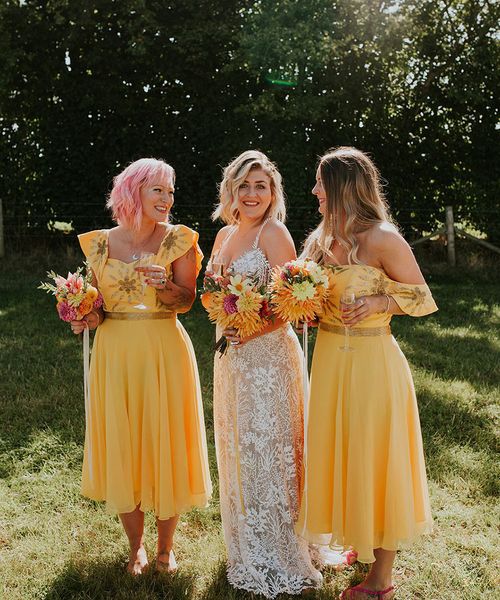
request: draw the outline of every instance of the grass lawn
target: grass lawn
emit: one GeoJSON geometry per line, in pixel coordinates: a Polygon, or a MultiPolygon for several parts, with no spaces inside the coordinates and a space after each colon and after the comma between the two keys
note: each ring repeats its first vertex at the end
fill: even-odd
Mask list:
{"type": "MultiPolygon", "coordinates": [[[[51,298],[35,288],[46,272],[46,258],[30,259],[16,258],[0,261],[0,597],[6,600],[55,599],[249,599],[255,596],[231,589],[225,580],[224,553],[218,504],[212,420],[212,331],[199,304],[182,319],[195,345],[201,377],[215,494],[209,508],[183,515],[176,536],[176,550],[181,570],[173,577],[159,577],[152,572],[135,581],[123,572],[128,547],[119,520],[106,514],[104,506],[80,497],[79,489],[84,419],[80,344],[57,318],[51,298]]],[[[498,444],[500,296],[496,282],[477,276],[453,275],[446,272],[428,279],[441,311],[427,319],[395,318],[393,330],[412,366],[418,395],[436,531],[411,549],[400,551],[395,565],[399,599],[454,600],[493,598],[499,570],[498,444]]],[[[356,566],[341,575],[326,572],[324,589],[308,596],[312,599],[334,599],[345,586],[362,580],[364,567],[356,566]]],[[[65,263],[75,267],[79,259],[66,255],[49,266],[64,272],[65,263]]],[[[147,544],[154,557],[154,519],[147,515],[147,544]]]]}

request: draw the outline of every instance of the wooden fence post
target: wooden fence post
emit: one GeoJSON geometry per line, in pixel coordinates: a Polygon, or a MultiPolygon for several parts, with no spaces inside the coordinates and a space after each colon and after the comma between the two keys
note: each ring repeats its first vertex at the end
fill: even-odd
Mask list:
{"type": "Polygon", "coordinates": [[[453,214],[453,210],[452,206],[446,206],[446,230],[447,242],[448,264],[453,267],[456,265],[455,242],[455,231],[453,214]]]}
{"type": "Polygon", "coordinates": [[[4,234],[3,212],[2,200],[0,197],[0,258],[3,258],[5,255],[4,234]]]}

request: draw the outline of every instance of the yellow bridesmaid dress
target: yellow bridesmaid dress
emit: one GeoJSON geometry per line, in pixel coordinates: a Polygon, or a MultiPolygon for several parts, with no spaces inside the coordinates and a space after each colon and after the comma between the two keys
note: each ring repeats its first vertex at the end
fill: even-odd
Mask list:
{"type": "Polygon", "coordinates": [[[354,548],[358,553],[358,560],[365,563],[374,563],[374,549],[396,550],[432,529],[432,524],[418,410],[412,377],[407,361],[390,331],[391,314],[374,314],[350,329],[349,344],[353,351],[341,351],[344,344],[344,329],[340,316],[339,302],[343,291],[353,291],[356,297],[377,294],[389,294],[407,315],[423,316],[438,310],[427,285],[402,284],[392,280],[380,269],[364,265],[331,267],[333,285],[324,319],[320,323],[312,364],[305,483],[297,531],[312,542],[354,548]]]}
{"type": "MultiPolygon", "coordinates": [[[[90,365],[90,413],[87,423],[82,484],[82,493],[89,498],[106,501],[110,513],[127,513],[139,506],[142,511],[153,509],[158,519],[167,519],[194,506],[202,507],[207,504],[211,491],[201,393],[195,355],[190,339],[174,313],[164,307],[153,289],[147,285],[144,297],[145,310],[134,308],[143,298],[140,276],[134,269],[138,261],[127,263],[108,257],[108,230],[86,232],[79,236],[80,244],[97,278],[98,287],[104,299],[105,319],[96,331],[90,365]]],[[[170,276],[172,262],[194,247],[199,272],[202,256],[197,243],[198,234],[183,225],[166,225],[165,235],[153,263],[165,266],[170,276]]]]}

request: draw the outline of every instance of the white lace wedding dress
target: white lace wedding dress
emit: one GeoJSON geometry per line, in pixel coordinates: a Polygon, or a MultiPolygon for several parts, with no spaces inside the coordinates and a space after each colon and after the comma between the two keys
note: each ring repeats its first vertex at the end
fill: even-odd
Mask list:
{"type": "MultiPolygon", "coordinates": [[[[294,331],[288,325],[256,338],[239,347],[230,346],[223,357],[216,352],[214,370],[214,410],[216,447],[220,487],[220,502],[223,528],[228,557],[228,580],[235,587],[274,598],[280,593],[299,594],[306,588],[319,587],[323,577],[312,565],[307,542],[295,534],[294,524],[298,515],[301,487],[303,444],[303,402],[301,349],[294,331]]],[[[258,246],[259,233],[252,248],[234,261],[230,271],[255,277],[262,283],[269,279],[270,267],[264,254],[258,246]]]]}

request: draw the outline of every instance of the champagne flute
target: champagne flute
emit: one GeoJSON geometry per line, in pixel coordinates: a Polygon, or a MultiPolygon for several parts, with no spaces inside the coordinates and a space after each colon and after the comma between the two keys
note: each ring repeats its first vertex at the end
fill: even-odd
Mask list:
{"type": "Polygon", "coordinates": [[[214,273],[219,276],[224,276],[226,271],[227,259],[224,255],[217,254],[211,261],[211,268],[214,273]]]}
{"type": "MultiPolygon", "coordinates": [[[[356,301],[356,297],[354,292],[346,290],[342,294],[340,298],[340,306],[341,308],[353,305],[356,301]]],[[[345,325],[344,328],[345,330],[344,345],[338,348],[342,351],[349,352],[355,350],[349,344],[349,327],[345,325]]]]}
{"type": "MultiPolygon", "coordinates": [[[[144,273],[140,273],[141,289],[141,300],[138,304],[134,305],[134,308],[142,310],[146,310],[148,308],[145,303],[145,294],[147,286],[146,281],[146,276],[144,273]]],[[[152,265],[155,254],[151,252],[143,251],[140,254],[139,262],[138,266],[142,267],[146,267],[152,265]]]]}

